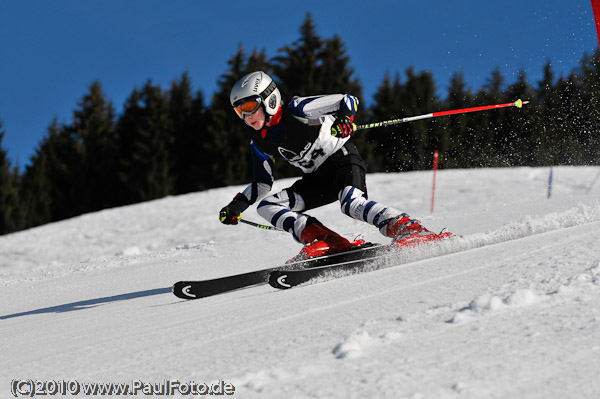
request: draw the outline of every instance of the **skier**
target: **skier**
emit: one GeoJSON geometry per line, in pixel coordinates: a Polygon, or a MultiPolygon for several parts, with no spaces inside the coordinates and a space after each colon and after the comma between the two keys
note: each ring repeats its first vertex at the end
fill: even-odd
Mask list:
{"type": "Polygon", "coordinates": [[[252,129],[250,145],[254,169],[254,181],[220,211],[219,218],[222,223],[235,225],[239,222],[242,212],[262,198],[256,211],[271,224],[292,234],[293,238],[304,246],[297,258],[307,258],[345,251],[364,242],[360,240],[352,242],[326,227],[319,221],[303,212],[340,200],[341,212],[351,217],[374,225],[384,236],[392,238],[394,244],[401,246],[442,239],[450,233],[439,235],[428,230],[406,214],[368,199],[366,183],[366,166],[353,143],[349,140],[355,130],[354,119],[359,102],[356,97],[346,94],[321,95],[306,97],[294,97],[289,104],[284,104],[281,94],[272,78],[261,70],[249,74],[240,79],[231,90],[230,101],[235,113],[252,129]],[[265,197],[270,191],[274,181],[272,171],[276,156],[284,159],[292,165],[301,169],[304,175],[290,187],[276,194],[265,197]]]}

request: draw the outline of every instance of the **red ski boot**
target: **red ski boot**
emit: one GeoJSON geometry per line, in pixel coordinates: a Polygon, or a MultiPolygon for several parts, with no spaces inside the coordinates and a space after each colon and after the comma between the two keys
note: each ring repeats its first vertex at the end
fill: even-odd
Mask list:
{"type": "Polygon", "coordinates": [[[451,233],[446,232],[438,234],[432,232],[423,227],[417,220],[410,219],[407,214],[403,214],[390,220],[386,228],[386,235],[393,239],[391,245],[399,248],[416,246],[426,242],[441,240],[451,236],[451,233]]]}
{"type": "Polygon", "coordinates": [[[297,256],[293,258],[288,262],[321,256],[333,254],[346,251],[354,247],[364,244],[364,240],[358,240],[351,242],[337,233],[323,226],[320,222],[316,221],[307,225],[301,233],[301,240],[305,245],[297,256]]]}

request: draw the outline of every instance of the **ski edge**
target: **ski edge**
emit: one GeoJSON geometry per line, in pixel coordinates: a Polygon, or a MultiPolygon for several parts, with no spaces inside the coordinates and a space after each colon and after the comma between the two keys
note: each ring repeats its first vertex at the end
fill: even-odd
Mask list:
{"type": "MultiPolygon", "coordinates": [[[[285,290],[305,283],[330,273],[334,274],[347,271],[362,272],[377,270],[383,267],[375,267],[377,262],[386,263],[389,258],[388,256],[403,250],[415,248],[422,248],[455,239],[461,237],[454,235],[447,235],[443,239],[419,243],[418,245],[410,243],[402,247],[394,247],[393,244],[385,245],[381,245],[376,248],[379,250],[374,252],[374,256],[361,258],[343,262],[329,264],[318,267],[303,269],[282,269],[274,271],[269,275],[269,284],[274,288],[285,290]],[[296,280],[292,282],[285,280],[291,276],[296,280]]],[[[404,264],[412,262],[410,259],[408,262],[401,262],[404,264]]],[[[426,256],[422,259],[428,259],[430,256],[426,256]]]]}
{"type": "Polygon", "coordinates": [[[278,270],[270,273],[268,283],[274,288],[283,290],[292,288],[305,283],[329,273],[337,273],[347,271],[356,271],[375,263],[375,262],[385,260],[380,254],[376,256],[358,259],[350,261],[327,265],[319,267],[297,270],[278,270]],[[297,279],[293,282],[286,281],[291,275],[297,279]]]}

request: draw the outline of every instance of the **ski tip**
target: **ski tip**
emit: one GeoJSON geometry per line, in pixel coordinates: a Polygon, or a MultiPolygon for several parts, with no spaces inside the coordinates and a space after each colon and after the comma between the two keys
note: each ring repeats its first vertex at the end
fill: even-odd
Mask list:
{"type": "Polygon", "coordinates": [[[184,299],[196,299],[200,297],[192,292],[191,285],[189,282],[183,281],[179,281],[172,286],[172,293],[179,298],[184,299]]]}
{"type": "Polygon", "coordinates": [[[292,285],[287,283],[286,278],[287,280],[287,273],[285,272],[279,271],[275,271],[270,274],[269,279],[269,283],[273,288],[284,289],[288,289],[292,287],[292,285]]]}

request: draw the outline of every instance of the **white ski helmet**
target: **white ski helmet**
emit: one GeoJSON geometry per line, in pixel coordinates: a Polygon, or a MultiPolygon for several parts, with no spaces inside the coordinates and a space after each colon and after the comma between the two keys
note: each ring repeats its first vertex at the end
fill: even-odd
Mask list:
{"type": "Polygon", "coordinates": [[[232,88],[230,96],[230,104],[234,107],[244,102],[243,100],[254,97],[260,98],[267,114],[271,116],[275,115],[281,103],[281,94],[272,78],[263,71],[257,71],[246,75],[239,80],[232,88]]]}

